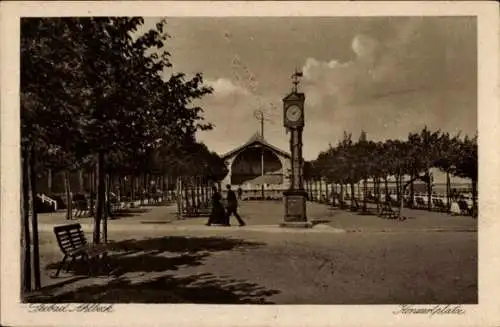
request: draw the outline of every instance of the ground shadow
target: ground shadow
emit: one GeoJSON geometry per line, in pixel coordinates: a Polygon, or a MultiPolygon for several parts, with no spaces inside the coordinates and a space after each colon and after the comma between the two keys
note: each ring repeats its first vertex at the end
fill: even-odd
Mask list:
{"type": "Polygon", "coordinates": [[[122,252],[148,252],[149,254],[165,252],[186,253],[195,253],[205,251],[211,252],[231,250],[235,248],[245,248],[262,246],[266,244],[259,242],[252,242],[241,239],[222,237],[198,237],[176,236],[165,236],[167,237],[140,239],[140,240],[133,239],[109,243],[108,247],[111,251],[122,252]]]}
{"type": "Polygon", "coordinates": [[[147,208],[127,208],[123,209],[119,209],[115,210],[112,211],[110,219],[114,220],[115,219],[123,218],[128,217],[139,216],[142,214],[150,212],[153,209],[147,208]]]}
{"type": "Polygon", "coordinates": [[[313,219],[310,221],[313,226],[320,224],[327,224],[333,222],[333,220],[331,219],[313,219]]]}
{"type": "MultiPolygon", "coordinates": [[[[224,277],[218,277],[207,273],[183,277],[171,275],[164,275],[158,278],[158,273],[167,273],[171,271],[177,271],[183,267],[200,266],[211,253],[222,251],[239,250],[261,246],[266,243],[249,242],[244,240],[218,237],[200,237],[171,236],[138,240],[133,239],[115,242],[109,244],[110,253],[109,260],[113,270],[104,285],[96,285],[84,286],[62,293],[63,288],[42,290],[41,295],[25,299],[29,302],[114,302],[125,303],[129,302],[140,303],[255,303],[263,304],[268,303],[265,298],[279,292],[262,288],[256,284],[224,277]],[[148,272],[153,274],[148,278],[148,272]]],[[[89,267],[81,261],[71,265],[70,271],[75,275],[86,275],[89,267]]],[[[53,262],[46,266],[47,271],[57,269],[60,262],[53,262]]],[[[108,275],[108,272],[101,271],[101,276],[108,275]]]]}
{"type": "Polygon", "coordinates": [[[30,302],[50,303],[176,303],[219,304],[274,304],[267,299],[281,291],[267,289],[256,284],[243,280],[221,278],[208,273],[185,276],[166,275],[143,282],[135,283],[125,278],[117,278],[104,285],[92,285],[50,296],[45,295],[30,299],[30,302]]]}
{"type": "MultiPolygon", "coordinates": [[[[175,236],[169,236],[167,237],[153,238],[137,240],[133,239],[116,242],[111,242],[107,245],[110,252],[109,258],[109,262],[113,270],[113,275],[120,276],[127,273],[138,272],[161,272],[169,270],[176,270],[181,266],[196,266],[201,265],[204,259],[214,252],[224,251],[255,247],[264,245],[266,243],[251,242],[240,239],[234,239],[218,237],[197,237],[175,236]]],[[[88,273],[88,265],[83,262],[79,261],[70,265],[70,271],[76,275],[84,275],[88,273]]],[[[60,262],[52,262],[46,266],[46,270],[54,270],[58,268],[60,262]]],[[[106,271],[101,269],[101,274],[106,274],[106,271]]]]}

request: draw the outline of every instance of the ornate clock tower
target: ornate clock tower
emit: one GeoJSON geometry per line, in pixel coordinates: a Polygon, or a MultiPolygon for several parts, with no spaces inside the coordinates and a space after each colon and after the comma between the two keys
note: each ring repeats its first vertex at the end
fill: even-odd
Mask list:
{"type": "Polygon", "coordinates": [[[297,87],[302,73],[296,71],[292,76],[294,86],[291,93],[286,96],[283,100],[284,108],[284,126],[290,134],[291,168],[291,179],[290,188],[284,192],[285,215],[284,220],[285,222],[280,225],[283,227],[313,227],[307,220],[306,209],[306,198],[307,194],[304,189],[303,184],[303,168],[302,145],[302,136],[304,125],[304,107],[305,97],[304,93],[299,93],[297,87]]]}

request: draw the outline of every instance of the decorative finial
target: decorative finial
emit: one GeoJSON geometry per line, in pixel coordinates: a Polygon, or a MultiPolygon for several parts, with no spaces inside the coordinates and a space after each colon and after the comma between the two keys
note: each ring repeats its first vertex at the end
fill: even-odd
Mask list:
{"type": "Polygon", "coordinates": [[[293,89],[292,89],[294,93],[297,93],[298,91],[298,84],[300,83],[300,79],[299,78],[303,76],[303,73],[301,72],[296,68],[294,73],[291,78],[292,78],[292,83],[294,84],[293,89]]]}

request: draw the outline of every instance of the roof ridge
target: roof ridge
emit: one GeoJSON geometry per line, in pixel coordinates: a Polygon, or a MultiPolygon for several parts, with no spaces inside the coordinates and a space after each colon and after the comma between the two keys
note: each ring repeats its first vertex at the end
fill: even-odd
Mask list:
{"type": "Polygon", "coordinates": [[[237,147],[221,156],[223,158],[225,158],[241,150],[255,142],[260,143],[283,155],[290,157],[291,155],[287,152],[273,145],[266,140],[262,137],[261,133],[257,132],[255,132],[249,139],[247,142],[238,147],[237,147]]]}

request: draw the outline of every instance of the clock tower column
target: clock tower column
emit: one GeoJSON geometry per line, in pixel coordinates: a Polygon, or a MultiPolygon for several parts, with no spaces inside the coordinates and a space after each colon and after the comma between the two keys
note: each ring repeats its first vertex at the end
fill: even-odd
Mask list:
{"type": "Polygon", "coordinates": [[[294,86],[293,91],[283,99],[284,109],[284,126],[290,134],[291,168],[291,181],[290,188],[284,192],[284,204],[285,208],[284,223],[281,224],[282,227],[296,227],[307,228],[313,226],[307,221],[306,206],[306,198],[307,194],[304,189],[303,184],[303,170],[302,141],[302,136],[304,125],[304,110],[305,94],[297,91],[297,86],[299,82],[298,78],[303,75],[299,71],[292,75],[294,86]]]}

